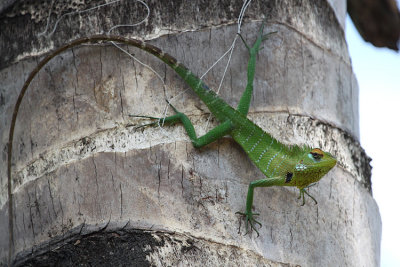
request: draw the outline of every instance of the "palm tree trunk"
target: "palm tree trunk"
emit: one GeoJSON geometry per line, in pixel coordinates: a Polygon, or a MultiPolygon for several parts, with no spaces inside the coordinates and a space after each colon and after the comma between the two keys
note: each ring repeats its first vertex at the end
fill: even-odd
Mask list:
{"type": "MultiPolygon", "coordinates": [[[[163,116],[166,98],[171,99],[176,107],[190,116],[199,134],[205,133],[208,111],[176,74],[157,59],[137,49],[123,46],[130,53],[157,72],[159,76],[109,43],[74,47],[54,58],[38,73],[23,99],[17,116],[12,153],[12,181],[7,178],[7,139],[13,110],[19,91],[28,75],[47,52],[79,37],[105,32],[116,24],[133,24],[146,18],[147,10],[140,2],[122,1],[103,8],[61,16],[70,10],[81,11],[103,3],[95,1],[80,5],[47,2],[34,6],[16,4],[2,11],[0,38],[0,112],[3,159],[0,163],[0,237],[0,263],[26,266],[41,265],[177,265],[216,266],[220,265],[317,266],[374,266],[379,264],[381,223],[378,208],[371,194],[369,158],[359,144],[358,113],[358,86],[352,70],[343,31],[345,1],[321,1],[253,1],[247,9],[241,31],[244,39],[250,43],[254,40],[262,20],[266,20],[266,31],[278,31],[265,44],[258,58],[254,93],[249,118],[283,142],[312,145],[330,151],[337,156],[340,164],[309,191],[318,201],[318,206],[309,200],[302,208],[295,189],[281,187],[256,190],[254,206],[263,225],[259,237],[255,234],[244,235],[244,228],[235,212],[244,209],[248,183],[263,176],[229,137],[198,150],[192,147],[181,126],[136,128],[142,121],[131,118],[130,114],[163,116]],[[37,36],[46,28],[47,20],[50,25],[44,35],[37,36]],[[54,11],[48,21],[49,9],[54,11]]],[[[243,1],[147,1],[151,13],[144,23],[133,27],[118,28],[111,33],[149,41],[175,57],[200,76],[229,48],[237,32],[237,21],[243,1]]],[[[238,40],[219,93],[231,105],[236,106],[246,83],[247,52],[244,45],[238,40]]],[[[225,69],[226,58],[203,78],[209,87],[217,90],[225,69]]]]}

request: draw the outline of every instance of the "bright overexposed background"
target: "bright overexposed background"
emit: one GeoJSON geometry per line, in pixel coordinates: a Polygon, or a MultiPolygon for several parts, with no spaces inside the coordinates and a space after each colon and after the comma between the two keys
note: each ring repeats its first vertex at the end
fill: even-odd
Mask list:
{"type": "Polygon", "coordinates": [[[372,159],[372,185],[373,195],[379,206],[382,222],[381,267],[400,266],[400,159],[399,155],[400,151],[400,54],[386,48],[375,48],[370,44],[363,41],[349,18],[346,19],[346,37],[354,71],[358,81],[360,94],[360,125],[361,145],[372,159]]]}

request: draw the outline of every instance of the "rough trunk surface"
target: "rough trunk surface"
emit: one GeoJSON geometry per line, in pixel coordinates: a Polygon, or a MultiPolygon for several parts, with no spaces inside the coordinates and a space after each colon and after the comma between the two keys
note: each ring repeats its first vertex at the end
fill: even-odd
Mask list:
{"type": "MultiPolygon", "coordinates": [[[[0,263],[6,265],[8,261],[17,266],[60,265],[107,265],[174,266],[178,265],[213,266],[375,266],[379,264],[381,222],[377,206],[371,194],[369,159],[358,143],[358,86],[352,70],[343,31],[335,10],[342,10],[345,1],[334,1],[334,10],[327,1],[252,1],[246,13],[241,35],[250,43],[254,40],[262,20],[266,18],[266,31],[278,31],[265,44],[258,58],[254,93],[249,118],[286,144],[308,144],[332,152],[340,162],[318,185],[310,188],[310,192],[319,201],[317,206],[310,200],[301,208],[297,190],[285,187],[256,189],[254,206],[263,225],[259,235],[246,235],[236,212],[244,209],[248,183],[263,176],[229,137],[198,150],[193,148],[181,126],[135,129],[142,121],[130,118],[129,114],[162,116],[166,99],[177,95],[189,88],[172,71],[157,59],[137,49],[124,46],[129,52],[159,73],[162,79],[111,44],[87,45],[72,48],[55,58],[40,71],[24,97],[18,116],[13,145],[11,196],[8,192],[7,163],[7,144],[12,112],[19,92],[29,73],[48,52],[75,38],[108,31],[114,25],[136,23],[146,17],[146,8],[137,1],[124,1],[82,13],[64,14],[93,7],[104,1],[75,0],[52,3],[48,1],[16,1],[0,13],[0,125],[2,158],[0,173],[0,263]],[[46,34],[38,36],[49,21],[46,34]],[[55,32],[49,36],[59,18],[55,32]],[[9,223],[13,226],[10,240],[9,223]],[[13,215],[10,219],[10,198],[13,215]]],[[[242,1],[147,1],[151,13],[143,25],[115,29],[112,33],[148,41],[174,56],[198,75],[203,74],[229,47],[235,36],[242,1]]],[[[243,43],[237,42],[221,91],[222,97],[235,107],[245,86],[247,53],[243,43]]],[[[188,89],[173,102],[182,111],[189,115],[199,134],[204,134],[208,111],[188,89]]],[[[225,67],[221,62],[204,79],[210,88],[217,89],[225,67]]]]}

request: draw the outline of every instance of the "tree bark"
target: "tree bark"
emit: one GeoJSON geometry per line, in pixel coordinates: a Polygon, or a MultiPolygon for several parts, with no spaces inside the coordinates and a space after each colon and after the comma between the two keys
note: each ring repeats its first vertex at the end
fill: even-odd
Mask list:
{"type": "MultiPolygon", "coordinates": [[[[266,31],[278,31],[264,45],[257,60],[255,87],[249,118],[284,143],[307,144],[327,150],[337,156],[339,164],[317,185],[309,189],[318,202],[318,206],[309,201],[301,208],[296,189],[283,187],[256,189],[254,206],[263,225],[259,237],[254,234],[245,235],[240,219],[234,212],[244,210],[248,183],[263,176],[229,136],[201,149],[194,149],[181,126],[136,128],[142,121],[131,118],[129,114],[162,116],[166,98],[178,96],[173,103],[178,109],[189,115],[199,135],[204,134],[208,111],[177,75],[159,60],[135,48],[122,46],[161,75],[162,81],[152,72],[109,43],[98,45],[84,45],[70,49],[50,61],[37,75],[23,99],[16,124],[13,148],[11,184],[7,179],[7,140],[13,108],[19,91],[30,72],[48,51],[76,38],[108,31],[114,25],[135,23],[146,17],[146,10],[139,2],[123,1],[104,8],[63,16],[51,36],[38,36],[46,27],[49,10],[53,10],[47,33],[51,32],[58,18],[68,11],[84,10],[104,2],[90,1],[75,5],[76,1],[51,6],[51,0],[36,6],[15,4],[2,12],[0,24],[5,26],[0,33],[0,109],[2,148],[0,206],[0,237],[0,258],[2,264],[25,265],[159,265],[179,265],[214,266],[218,265],[317,266],[379,266],[381,224],[378,208],[371,194],[369,159],[359,144],[358,113],[358,90],[344,38],[341,9],[346,1],[333,1],[335,9],[326,1],[252,1],[246,13],[241,34],[248,43],[252,43],[265,16],[266,31]],[[10,184],[12,195],[6,191],[10,184]]],[[[236,23],[243,1],[197,1],[148,1],[150,14],[145,23],[134,27],[119,28],[111,33],[148,41],[174,56],[194,73],[201,75],[229,48],[237,30],[236,23]]],[[[231,106],[236,106],[246,84],[247,52],[242,42],[237,42],[220,94],[231,106]]],[[[210,88],[217,89],[226,65],[219,63],[203,78],[210,88]]]]}

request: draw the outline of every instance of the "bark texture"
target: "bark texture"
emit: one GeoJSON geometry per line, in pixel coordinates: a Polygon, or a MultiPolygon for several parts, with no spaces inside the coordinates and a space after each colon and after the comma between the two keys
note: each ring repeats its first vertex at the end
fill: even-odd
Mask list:
{"type": "MultiPolygon", "coordinates": [[[[78,37],[105,32],[114,25],[135,23],[146,17],[146,9],[139,2],[125,1],[100,9],[63,16],[52,36],[38,36],[46,27],[51,1],[42,1],[40,5],[16,3],[1,13],[0,52],[0,120],[2,159],[0,170],[0,236],[9,237],[9,222],[13,224],[12,245],[7,237],[0,240],[0,262],[6,266],[10,250],[11,261],[15,266],[60,265],[179,265],[214,266],[218,265],[303,266],[374,266],[379,264],[379,256],[381,224],[377,206],[371,194],[369,159],[358,143],[358,89],[349,58],[343,32],[334,11],[326,1],[253,1],[247,10],[242,30],[243,37],[250,43],[254,40],[262,19],[266,17],[266,31],[278,31],[265,44],[258,58],[254,95],[249,116],[253,121],[282,141],[291,144],[306,143],[330,151],[338,157],[339,165],[309,191],[318,199],[318,206],[309,201],[303,208],[297,200],[298,191],[292,188],[277,188],[257,189],[254,204],[263,225],[259,235],[244,235],[235,212],[244,209],[248,183],[263,176],[247,158],[245,153],[228,137],[199,150],[193,148],[181,126],[135,129],[140,120],[130,118],[129,114],[162,116],[165,100],[186,90],[187,86],[169,68],[153,57],[131,47],[124,47],[160,74],[165,84],[151,71],[110,44],[74,47],[55,58],[40,71],[25,96],[18,116],[13,148],[12,199],[13,218],[9,218],[9,199],[6,166],[7,139],[13,107],[22,84],[40,59],[50,50],[78,37]]],[[[145,24],[130,28],[119,28],[111,33],[147,40],[174,56],[200,76],[228,49],[235,35],[242,1],[198,1],[147,1],[151,12],[145,24]]],[[[235,107],[245,86],[247,51],[238,41],[221,90],[222,97],[235,107]]],[[[173,103],[191,117],[199,134],[204,133],[208,112],[189,89],[173,103]]],[[[82,10],[98,5],[98,1],[67,1],[65,5],[53,6],[47,33],[51,32],[58,18],[68,11],[82,10]]],[[[203,79],[212,88],[218,88],[225,64],[219,64],[203,79]]],[[[336,0],[335,5],[340,7],[344,2],[336,0]]]]}

